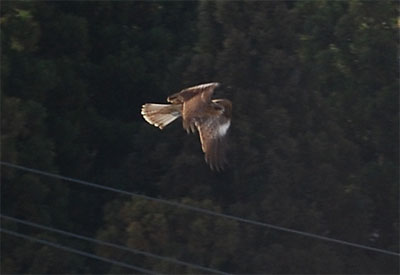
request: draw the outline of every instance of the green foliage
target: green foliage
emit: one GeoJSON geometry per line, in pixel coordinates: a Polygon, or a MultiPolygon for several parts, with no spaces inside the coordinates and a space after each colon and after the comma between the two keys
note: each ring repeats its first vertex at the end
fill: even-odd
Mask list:
{"type": "MultiPolygon", "coordinates": [[[[200,215],[194,215],[189,211],[170,207],[166,207],[157,203],[134,199],[130,201],[122,203],[112,203],[105,209],[105,226],[98,232],[98,237],[103,240],[113,241],[117,243],[125,244],[129,247],[194,263],[215,268],[229,267],[233,256],[236,250],[239,239],[239,229],[236,222],[200,215]]],[[[99,247],[96,252],[103,257],[114,257],[135,262],[139,262],[155,270],[169,273],[196,272],[195,270],[186,269],[177,265],[153,259],[141,259],[129,252],[123,252],[104,247],[99,247]]],[[[221,210],[208,200],[197,202],[190,199],[182,199],[181,203],[203,208],[219,212],[221,210]]],[[[111,269],[110,273],[121,272],[117,269],[111,269]]]]}
{"type": "MultiPolygon", "coordinates": [[[[1,160],[53,172],[127,190],[321,235],[399,252],[398,135],[398,66],[397,62],[398,8],[395,1],[317,1],[99,1],[59,2],[6,1],[1,8],[1,160]],[[210,81],[222,82],[222,87],[216,90],[216,96],[233,100],[233,119],[230,131],[229,167],[222,173],[211,172],[205,164],[197,135],[186,136],[178,122],[161,132],[145,123],[140,115],[140,106],[146,102],[164,102],[166,97],[184,87],[210,81]]],[[[398,273],[399,262],[397,258],[216,218],[141,200],[127,201],[111,193],[2,167],[1,206],[3,214],[37,222],[128,246],[233,273],[253,274],[336,273],[385,274],[398,273]]],[[[2,234],[1,273],[127,273],[131,271],[2,234]]],[[[200,271],[101,246],[69,240],[8,222],[2,227],[64,244],[163,273],[195,273],[200,271]]]]}

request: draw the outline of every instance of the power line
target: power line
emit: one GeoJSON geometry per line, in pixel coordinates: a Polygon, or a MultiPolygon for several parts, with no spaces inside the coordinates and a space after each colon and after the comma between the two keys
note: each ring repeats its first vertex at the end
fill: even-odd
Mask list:
{"type": "Polygon", "coordinates": [[[141,255],[153,258],[170,262],[176,264],[183,265],[208,272],[219,274],[223,274],[227,275],[227,273],[214,269],[178,260],[173,258],[161,256],[152,253],[139,250],[134,248],[130,248],[125,246],[119,245],[105,241],[95,239],[81,235],[54,228],[23,220],[5,215],[0,214],[1,218],[19,223],[38,228],[65,235],[92,242],[102,245],[105,245],[116,248],[135,253],[141,255]]]}
{"type": "Polygon", "coordinates": [[[45,245],[54,247],[63,250],[91,258],[112,264],[138,271],[143,273],[150,274],[155,274],[155,272],[139,267],[122,262],[110,259],[76,249],[57,244],[46,240],[36,238],[23,234],[13,231],[2,228],[0,228],[0,231],[7,234],[17,237],[40,243],[45,245]]]}
{"type": "Polygon", "coordinates": [[[129,195],[138,198],[156,202],[165,204],[201,213],[213,216],[220,217],[236,221],[259,226],[276,230],[291,233],[325,241],[344,245],[362,249],[376,252],[394,256],[400,256],[400,253],[355,243],[341,240],[312,233],[297,230],[262,222],[252,220],[227,214],[220,213],[210,210],[188,205],[163,199],[152,197],[131,192],[106,186],[97,184],[90,182],[77,179],[43,171],[6,162],[0,161],[0,164],[9,167],[33,173],[50,177],[73,182],[92,187],[110,191],[125,195],[129,195]]]}

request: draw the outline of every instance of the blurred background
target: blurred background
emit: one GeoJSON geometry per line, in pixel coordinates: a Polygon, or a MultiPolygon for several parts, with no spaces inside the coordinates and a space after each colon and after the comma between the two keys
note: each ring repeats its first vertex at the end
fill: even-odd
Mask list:
{"type": "MultiPolygon", "coordinates": [[[[399,252],[399,178],[398,55],[399,7],[396,1],[321,1],[314,1],[19,1],[1,2],[1,214],[74,233],[232,273],[253,274],[394,274],[399,272],[399,257],[198,213],[9,167],[6,162],[87,181],[118,189],[172,201],[258,221],[395,252],[399,252]],[[185,134],[179,121],[161,131],[145,122],[140,114],[140,106],[147,102],[164,103],[167,96],[189,86],[212,81],[222,82],[215,95],[233,100],[233,116],[230,138],[229,166],[221,173],[212,172],[205,163],[198,136],[185,134]]],[[[75,274],[80,273],[133,273],[129,269],[14,236],[3,232],[1,236],[1,273],[75,274]]],[[[2,217],[2,228],[109,259],[133,264],[158,273],[202,273],[193,268],[58,234],[2,217]]]]}

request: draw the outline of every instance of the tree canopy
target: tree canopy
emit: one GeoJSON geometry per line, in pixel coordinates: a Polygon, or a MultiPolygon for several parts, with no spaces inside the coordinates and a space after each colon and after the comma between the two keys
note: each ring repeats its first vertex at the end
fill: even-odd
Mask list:
{"type": "MultiPolygon", "coordinates": [[[[398,4],[394,1],[326,1],[7,1],[1,3],[1,160],[7,162],[88,181],[119,189],[302,231],[399,253],[399,129],[398,4]],[[229,167],[221,173],[212,172],[205,164],[197,136],[185,134],[179,122],[161,131],[145,123],[140,114],[140,106],[147,102],[164,102],[167,96],[189,86],[213,81],[222,82],[215,94],[233,101],[233,115],[230,137],[229,167]]],[[[398,274],[400,257],[387,255],[205,215],[68,182],[1,166],[1,214],[64,230],[231,273],[254,274],[398,274]]],[[[1,273],[78,273],[132,273],[127,269],[12,236],[2,232],[1,237],[1,273]]],[[[1,227],[108,258],[132,264],[161,273],[198,273],[198,270],[59,235],[3,219],[1,227]]]]}

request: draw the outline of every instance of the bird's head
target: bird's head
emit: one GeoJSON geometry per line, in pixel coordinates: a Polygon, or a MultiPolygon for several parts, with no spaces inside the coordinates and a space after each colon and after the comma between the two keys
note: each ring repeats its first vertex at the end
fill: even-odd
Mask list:
{"type": "Polygon", "coordinates": [[[232,102],[230,100],[226,99],[215,99],[211,101],[214,103],[223,110],[223,114],[228,117],[230,118],[232,114],[232,102]]]}

